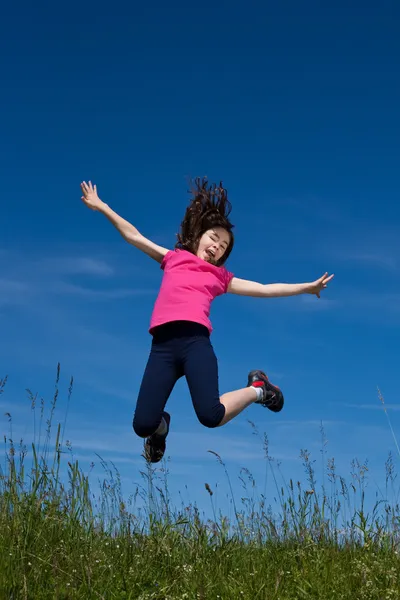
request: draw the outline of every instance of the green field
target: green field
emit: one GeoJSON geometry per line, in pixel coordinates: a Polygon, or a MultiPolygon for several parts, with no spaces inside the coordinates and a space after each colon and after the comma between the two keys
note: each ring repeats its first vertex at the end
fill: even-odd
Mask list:
{"type": "MultiPolygon", "coordinates": [[[[4,437],[5,446],[0,488],[0,599],[111,599],[158,600],[199,599],[294,600],[298,599],[345,600],[387,600],[400,598],[400,563],[397,551],[399,540],[399,506],[391,504],[386,498],[396,498],[394,462],[390,455],[386,463],[386,488],[373,509],[365,513],[366,466],[355,462],[348,482],[337,474],[334,459],[327,459],[325,467],[325,484],[317,489],[313,464],[307,452],[301,451],[307,482],[305,487],[291,480],[280,484],[276,475],[279,468],[268,455],[268,442],[264,439],[265,458],[275,483],[275,493],[280,511],[272,511],[267,499],[255,492],[252,474],[244,469],[242,483],[246,491],[246,498],[231,498],[235,517],[230,523],[213,505],[213,490],[207,486],[213,520],[204,519],[195,505],[172,507],[169,499],[167,467],[154,471],[148,467],[145,475],[146,485],[128,499],[123,498],[117,470],[105,464],[100,496],[91,492],[88,479],[63,442],[63,426],[52,422],[58,395],[58,369],[55,395],[47,413],[43,404],[36,406],[37,398],[30,394],[32,412],[36,412],[35,442],[30,449],[12,439],[12,417],[8,414],[10,434],[4,437]],[[145,508],[138,509],[138,499],[145,508]]],[[[223,460],[216,454],[225,478],[229,476],[223,460]]],[[[6,393],[5,380],[0,381],[0,393],[6,393]]]]}

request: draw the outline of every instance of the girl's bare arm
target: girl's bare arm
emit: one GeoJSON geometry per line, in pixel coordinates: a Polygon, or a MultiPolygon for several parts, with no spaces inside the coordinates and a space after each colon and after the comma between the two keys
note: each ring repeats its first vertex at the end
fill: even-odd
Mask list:
{"type": "Polygon", "coordinates": [[[263,284],[256,282],[233,277],[228,287],[228,292],[239,295],[265,298],[272,297],[283,297],[304,294],[315,294],[319,299],[321,290],[326,288],[328,283],[333,277],[333,275],[328,276],[326,272],[322,277],[310,283],[288,284],[283,283],[269,284],[263,284]]]}
{"type": "Polygon", "coordinates": [[[82,182],[81,187],[83,193],[82,200],[88,207],[105,215],[109,221],[113,224],[125,240],[148,255],[161,264],[163,258],[169,250],[156,244],[141,234],[137,228],[120,216],[101,200],[97,194],[97,188],[95,184],[93,187],[91,183],[82,182]]]}

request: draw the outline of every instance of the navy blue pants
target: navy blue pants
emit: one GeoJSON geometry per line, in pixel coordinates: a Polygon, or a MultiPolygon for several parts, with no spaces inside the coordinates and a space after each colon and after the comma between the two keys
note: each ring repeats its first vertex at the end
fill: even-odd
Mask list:
{"type": "Polygon", "coordinates": [[[204,326],[196,323],[185,321],[174,321],[158,327],[154,329],[151,350],[139,392],[133,423],[133,427],[137,435],[141,437],[147,437],[156,431],[161,421],[163,411],[175,384],[180,377],[185,376],[188,384],[194,408],[200,423],[207,427],[213,428],[219,425],[225,414],[225,406],[220,402],[218,380],[218,363],[210,339],[209,330],[204,326]]]}

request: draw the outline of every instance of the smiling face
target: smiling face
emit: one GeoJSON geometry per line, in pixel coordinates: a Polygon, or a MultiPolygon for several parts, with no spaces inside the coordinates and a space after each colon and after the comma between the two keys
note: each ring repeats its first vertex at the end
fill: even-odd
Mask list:
{"type": "Polygon", "coordinates": [[[200,258],[213,264],[217,264],[227,250],[231,240],[231,236],[228,231],[221,227],[215,227],[208,230],[201,236],[196,254],[200,258]]]}

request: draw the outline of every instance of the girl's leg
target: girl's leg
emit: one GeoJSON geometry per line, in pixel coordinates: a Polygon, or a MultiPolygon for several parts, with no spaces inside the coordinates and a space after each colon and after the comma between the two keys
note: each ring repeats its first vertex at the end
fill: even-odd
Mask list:
{"type": "Polygon", "coordinates": [[[221,398],[221,403],[225,405],[226,411],[224,417],[220,424],[223,425],[233,418],[249,405],[254,402],[263,406],[274,412],[278,412],[283,409],[284,399],[281,390],[270,382],[266,374],[262,371],[258,370],[254,370],[249,373],[247,386],[248,387],[224,394],[221,398]]]}
{"type": "Polygon", "coordinates": [[[226,393],[220,399],[218,381],[218,363],[208,335],[204,334],[195,337],[185,349],[184,358],[184,373],[186,377],[197,417],[202,424],[208,427],[215,427],[222,426],[236,416],[257,399],[257,393],[253,386],[226,393]]]}
{"type": "Polygon", "coordinates": [[[225,407],[225,414],[219,425],[221,426],[225,424],[235,417],[246,408],[257,400],[257,393],[254,387],[248,387],[226,393],[221,396],[220,401],[225,407]]]}
{"type": "Polygon", "coordinates": [[[161,422],[164,408],[176,382],[183,373],[179,371],[174,358],[172,349],[168,343],[159,344],[153,341],[151,352],[147,364],[142,381],[137,401],[133,422],[133,428],[138,436],[146,438],[155,433],[161,422]]]}

